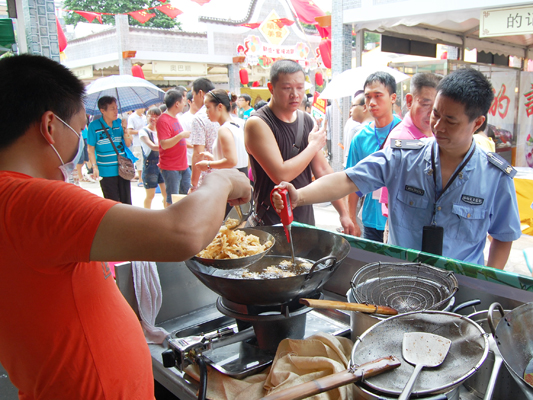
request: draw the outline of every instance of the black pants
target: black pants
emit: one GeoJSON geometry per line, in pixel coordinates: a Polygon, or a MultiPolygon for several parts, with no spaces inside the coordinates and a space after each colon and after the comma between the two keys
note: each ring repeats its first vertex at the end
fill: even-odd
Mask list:
{"type": "Polygon", "coordinates": [[[119,176],[115,176],[113,177],[103,177],[100,183],[104,198],[114,200],[126,204],[132,204],[131,197],[131,181],[126,180],[119,176]]]}

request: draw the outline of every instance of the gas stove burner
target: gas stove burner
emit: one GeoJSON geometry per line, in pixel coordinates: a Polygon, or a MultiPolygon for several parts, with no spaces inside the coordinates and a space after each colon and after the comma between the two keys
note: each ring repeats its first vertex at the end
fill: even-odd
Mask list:
{"type": "MultiPolygon", "coordinates": [[[[280,306],[257,306],[241,305],[219,297],[216,304],[217,308],[222,314],[235,318],[240,329],[246,328],[250,325],[253,326],[259,348],[273,354],[275,353],[279,344],[282,340],[287,338],[296,339],[303,339],[305,334],[306,324],[306,314],[313,309],[303,305],[296,300],[290,302],[280,306]]],[[[323,298],[322,293],[316,293],[312,298],[323,298]]]]}

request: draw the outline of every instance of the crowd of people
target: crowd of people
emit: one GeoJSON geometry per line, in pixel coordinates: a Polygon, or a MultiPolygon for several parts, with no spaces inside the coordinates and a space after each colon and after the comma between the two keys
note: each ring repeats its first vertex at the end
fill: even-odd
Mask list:
{"type": "Polygon", "coordinates": [[[153,398],[152,360],[139,321],[111,278],[107,262],[127,260],[156,261],[183,261],[198,253],[214,238],[230,206],[251,202],[251,179],[255,212],[249,217],[248,225],[280,224],[281,197],[275,194],[273,205],[269,195],[274,188],[288,188],[296,221],[314,225],[313,203],[332,201],[344,233],[382,242],[388,220],[388,243],[484,265],[483,251],[488,233],[492,239],[487,266],[504,267],[513,241],[521,235],[513,180],[514,170],[503,159],[482,147],[487,140],[474,140],[475,133],[482,131],[494,95],[488,78],[474,69],[459,69],[442,79],[432,74],[415,74],[406,99],[408,111],[402,121],[392,110],[397,100],[396,82],[389,73],[373,73],[353,98],[350,119],[345,130],[346,170],[335,173],[327,161],[327,123],[320,127],[306,111],[305,74],[300,64],[290,60],[278,60],[271,66],[269,102],[252,109],[249,97],[229,94],[204,77],[193,82],[191,91],[179,86],[166,92],[163,106],[137,110],[124,121],[119,117],[116,97],[104,96],[97,101],[101,116],[88,124],[83,102],[84,84],[65,67],[43,56],[22,55],[0,59],[3,128],[0,132],[0,208],[4,217],[0,234],[0,302],[0,361],[22,398],[153,398]],[[136,161],[137,178],[147,192],[143,208],[131,206],[131,181],[121,175],[123,159],[136,161]],[[67,182],[76,167],[82,176],[83,165],[92,170],[92,177],[99,180],[104,199],[67,182]],[[150,210],[157,185],[164,197],[163,210],[150,210]],[[362,230],[355,220],[356,203],[363,197],[362,230]],[[173,205],[172,195],[183,194],[183,199],[173,205]],[[23,118],[12,118],[20,113],[20,104],[25,104],[23,118]]]}

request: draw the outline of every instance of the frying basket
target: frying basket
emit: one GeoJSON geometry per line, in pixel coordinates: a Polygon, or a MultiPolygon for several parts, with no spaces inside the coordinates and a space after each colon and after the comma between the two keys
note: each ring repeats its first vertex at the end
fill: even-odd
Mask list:
{"type": "Polygon", "coordinates": [[[391,263],[379,262],[365,265],[352,277],[351,284],[352,295],[356,302],[384,305],[394,308],[401,314],[413,311],[430,310],[440,310],[445,307],[458,289],[458,282],[453,272],[442,270],[423,263],[391,263]]]}

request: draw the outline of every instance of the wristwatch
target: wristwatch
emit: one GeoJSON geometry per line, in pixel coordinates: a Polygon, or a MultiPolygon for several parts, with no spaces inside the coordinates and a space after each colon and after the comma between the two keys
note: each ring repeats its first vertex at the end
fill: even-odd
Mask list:
{"type": "Polygon", "coordinates": [[[208,170],[211,170],[212,169],[210,165],[210,161],[209,160],[207,164],[208,170]]]}

